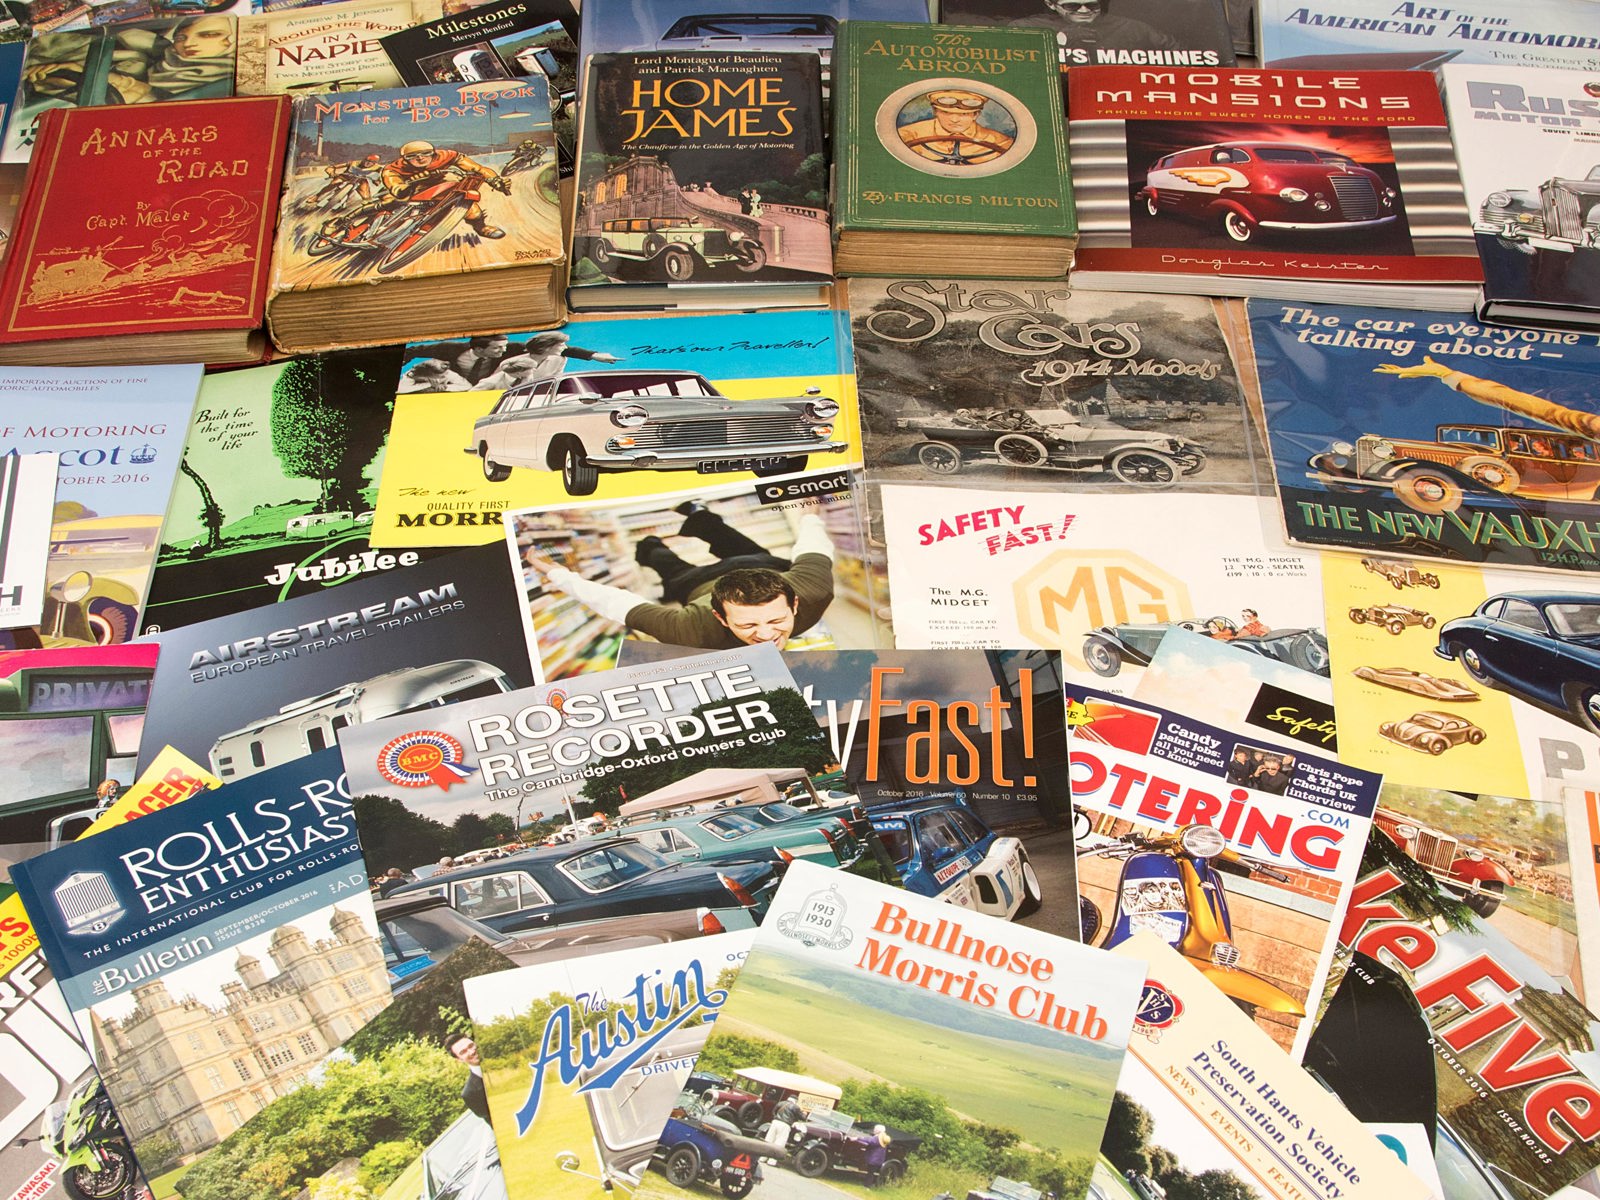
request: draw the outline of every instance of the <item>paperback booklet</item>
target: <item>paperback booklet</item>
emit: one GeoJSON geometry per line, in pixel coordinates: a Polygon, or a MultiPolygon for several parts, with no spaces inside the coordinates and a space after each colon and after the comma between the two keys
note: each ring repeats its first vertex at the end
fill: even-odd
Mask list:
{"type": "Polygon", "coordinates": [[[504,933],[515,934],[603,918],[704,909],[726,930],[760,921],[789,862],[801,859],[893,879],[893,866],[880,863],[872,842],[830,815],[781,814],[768,823],[741,813],[699,811],[746,789],[820,777],[835,766],[828,745],[774,648],[766,646],[623,669],[439,709],[356,725],[339,740],[362,820],[362,840],[373,865],[427,866],[426,851],[450,826],[500,827],[519,840],[532,824],[565,816],[568,831],[561,840],[510,859],[425,879],[401,892],[433,891],[467,914],[504,933]],[[617,818],[637,816],[642,823],[615,830],[617,818]],[[686,817],[662,820],[669,808],[686,817]]]}
{"type": "Polygon", "coordinates": [[[1110,947],[1141,931],[1155,934],[1181,953],[1282,1046],[1299,1054],[1311,1029],[1306,1020],[1327,976],[1334,951],[1334,920],[1355,877],[1378,797],[1381,777],[1288,745],[1228,729],[1197,718],[1068,684],[1072,802],[1090,828],[1078,838],[1078,880],[1084,903],[1084,941],[1110,947]]]}
{"type": "Polygon", "coordinates": [[[1158,496],[1014,493],[884,484],[882,502],[889,555],[889,588],[897,646],[935,648],[1030,645],[1060,651],[1069,671],[1091,671],[1109,690],[1131,692],[1165,633],[1176,626],[1226,642],[1238,652],[1262,654],[1324,675],[1328,670],[1327,636],[1322,627],[1320,566],[1314,556],[1271,544],[1262,530],[1265,502],[1252,497],[1187,496],[1180,506],[1158,496]]]}
{"type": "Polygon", "coordinates": [[[731,649],[741,645],[768,643],[793,650],[871,647],[878,644],[881,586],[866,552],[859,476],[839,470],[755,485],[735,484],[637,501],[525,510],[506,514],[507,545],[513,568],[521,573],[527,602],[523,610],[529,646],[547,681],[610,667],[626,639],[647,638],[702,649],[731,649]]]}
{"type": "Polygon", "coordinates": [[[380,572],[413,565],[432,554],[423,550],[379,551],[368,542],[389,431],[401,351],[389,348],[333,352],[205,376],[162,532],[162,543],[143,616],[144,632],[151,633],[225,616],[380,572]]]}
{"type": "Polygon", "coordinates": [[[817,1196],[857,1195],[862,1186],[897,1186],[906,1194],[983,1192],[998,1174],[1063,1194],[1081,1193],[1094,1166],[1144,975],[1144,965],[1054,937],[801,863],[791,869],[697,1060],[695,1087],[681,1095],[652,1152],[660,1173],[645,1173],[635,1197],[675,1197],[698,1179],[730,1188],[725,1167],[738,1159],[699,1152],[707,1134],[736,1154],[772,1159],[759,1169],[773,1191],[801,1185],[817,1196]],[[753,1149],[730,1125],[763,1138],[753,1149]]]}
{"type": "Polygon", "coordinates": [[[0,463],[0,627],[11,628],[39,623],[45,599],[44,585],[54,512],[59,465],[56,455],[47,453],[7,454],[0,463]]]}
{"type": "Polygon", "coordinates": [[[833,310],[575,321],[558,329],[411,343],[406,349],[373,530],[375,543],[389,548],[479,544],[500,538],[504,511],[584,499],[635,500],[709,484],[758,481],[811,469],[857,466],[862,455],[848,327],[833,310]]]}
{"type": "Polygon", "coordinates": [[[50,453],[59,462],[49,554],[45,576],[46,598],[39,627],[18,627],[0,633],[0,643],[9,648],[80,646],[123,642],[135,636],[162,525],[183,450],[183,440],[201,377],[199,366],[156,366],[144,368],[0,368],[0,409],[6,414],[0,429],[8,453],[50,453]]]}
{"type": "Polygon", "coordinates": [[[1454,128],[1463,181],[1475,218],[1473,226],[1485,279],[1477,311],[1484,320],[1527,326],[1600,328],[1600,190],[1595,140],[1600,137],[1600,99],[1590,86],[1593,71],[1559,71],[1517,64],[1447,64],[1441,68],[1445,100],[1454,128]],[[1538,137],[1529,137],[1529,126],[1537,127],[1538,137]]]}
{"type": "Polygon", "coordinates": [[[1303,1061],[1359,1120],[1422,1123],[1440,1158],[1460,1163],[1474,1189],[1495,1186],[1516,1200],[1539,1200],[1600,1165],[1600,1153],[1586,1115],[1600,1107],[1600,1078],[1588,1033],[1596,1018],[1551,976],[1417,865],[1380,828],[1370,837],[1338,934],[1339,953],[1316,1011],[1321,1014],[1303,1061]]]}
{"type": "Polygon", "coordinates": [[[940,19],[945,23],[1045,29],[1056,39],[1061,70],[1084,65],[1135,65],[1181,67],[1223,67],[1235,65],[1234,35],[1230,33],[1230,14],[1234,5],[1215,0],[1195,3],[1190,0],[1105,0],[1076,7],[1039,0],[941,0],[940,19]]]}
{"type": "Polygon", "coordinates": [[[230,782],[334,745],[342,729],[395,713],[526,687],[534,678],[519,637],[518,596],[501,550],[497,547],[462,551],[239,613],[161,633],[162,655],[140,760],[143,765],[164,745],[174,746],[230,782]]]}
{"type": "Polygon", "coordinates": [[[302,352],[552,325],[564,315],[561,293],[564,257],[555,177],[533,168],[554,150],[547,82],[542,75],[534,78],[303,96],[295,109],[266,313],[274,343],[282,350],[302,352]]]}
{"type": "Polygon", "coordinates": [[[1392,313],[1362,308],[1251,303],[1250,323],[1273,466],[1289,540],[1298,544],[1503,566],[1530,566],[1585,572],[1600,570],[1595,500],[1600,491],[1600,407],[1596,403],[1592,374],[1600,363],[1600,335],[1496,328],[1447,312],[1392,313]]]}
{"type": "Polygon", "coordinates": [[[383,51],[379,38],[440,16],[439,0],[358,0],[354,2],[256,13],[240,19],[236,89],[240,95],[360,91],[399,87],[403,81],[383,51]]]}
{"type": "Polygon", "coordinates": [[[1431,70],[1447,62],[1544,68],[1600,69],[1600,45],[1585,27],[1590,10],[1579,0],[1528,0],[1513,7],[1477,0],[1444,8],[1396,6],[1387,0],[1339,0],[1338,4],[1300,0],[1256,0],[1259,23],[1258,50],[1262,65],[1283,69],[1345,69],[1354,56],[1364,68],[1431,70]]]}
{"type": "Polygon", "coordinates": [[[1251,431],[1233,362],[1211,302],[1201,297],[1075,291],[1065,284],[1025,283],[1016,280],[858,279],[850,285],[850,308],[869,467],[876,482],[953,482],[1038,489],[1151,490],[1177,486],[1186,491],[1247,494],[1256,491],[1251,431]]]}
{"type": "Polygon", "coordinates": [[[570,295],[574,309],[633,307],[747,307],[754,304],[804,304],[822,301],[832,274],[819,62],[813,54],[695,51],[589,55],[584,79],[570,295]]]}
{"type": "MultiPolygon", "coordinates": [[[[498,1142],[502,1166],[511,1185],[537,1179],[540,1195],[551,1200],[597,1200],[640,1185],[659,1133],[685,1087],[754,935],[749,930],[526,966],[467,979],[464,992],[481,1064],[481,1088],[498,1142]]],[[[754,1162],[736,1168],[730,1160],[724,1171],[730,1179],[754,1178],[754,1162]]],[[[753,1137],[744,1139],[746,1160],[758,1145],[753,1137]]]]}
{"type": "Polygon", "coordinates": [[[135,105],[59,109],[44,117],[0,280],[0,361],[13,363],[237,362],[259,356],[269,253],[281,176],[281,149],[287,126],[287,100],[248,98],[152,106],[135,105]],[[106,178],[119,180],[119,188],[101,187],[106,178]]]}
{"type": "Polygon", "coordinates": [[[1229,1002],[1194,965],[1152,933],[1140,931],[1115,951],[1145,964],[1148,971],[1114,1100],[1111,1122],[1120,1135],[1107,1137],[1097,1171],[1113,1168],[1116,1176],[1103,1186],[1105,1196],[1121,1195],[1124,1179],[1137,1193],[1191,1186],[1274,1200],[1362,1200],[1425,1200],[1430,1190],[1391,1150],[1345,1110],[1229,1002]]]}
{"type": "Polygon", "coordinates": [[[0,652],[0,750],[10,764],[9,785],[0,804],[0,876],[14,864],[73,839],[135,779],[135,756],[140,747],[146,707],[157,659],[157,648],[147,644],[0,652]]]}
{"type": "Polygon", "coordinates": [[[65,998],[140,1159],[200,1166],[207,1151],[264,1107],[269,1096],[299,1080],[390,1000],[384,965],[349,798],[343,791],[337,752],[308,757],[246,783],[210,791],[18,866],[13,877],[65,998]]]}
{"type": "Polygon", "coordinates": [[[233,15],[209,11],[187,16],[136,21],[87,29],[38,32],[27,44],[20,86],[1,94],[11,104],[0,155],[6,163],[26,163],[35,149],[42,114],[52,109],[83,106],[136,105],[175,100],[209,100],[233,96],[237,26],[233,15]]]}
{"type": "Polygon", "coordinates": [[[1214,71],[1098,67],[1072,70],[1068,80],[1076,197],[1085,215],[1073,280],[1079,287],[1265,296],[1288,300],[1338,300],[1389,306],[1470,308],[1482,277],[1443,107],[1431,76],[1416,71],[1296,71],[1287,75],[1238,69],[1214,71]]]}
{"type": "Polygon", "coordinates": [[[1056,61],[1055,39],[1045,30],[850,21],[838,37],[833,103],[835,267],[840,274],[932,274],[1061,278],[1071,264],[1077,228],[1056,61]]]}

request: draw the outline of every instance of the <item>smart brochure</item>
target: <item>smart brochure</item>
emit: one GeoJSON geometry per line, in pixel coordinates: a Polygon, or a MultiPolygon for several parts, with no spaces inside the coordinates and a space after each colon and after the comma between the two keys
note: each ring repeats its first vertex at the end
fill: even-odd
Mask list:
{"type": "Polygon", "coordinates": [[[337,751],[326,751],[184,801],[16,866],[13,878],[70,1010],[141,1162],[194,1162],[280,1091],[291,1086],[389,1001],[389,985],[349,797],[337,751]]]}
{"type": "Polygon", "coordinates": [[[1350,884],[1376,808],[1380,778],[1298,746],[1228,729],[1188,715],[1069,684],[1070,772],[1074,805],[1088,826],[1076,839],[1085,942],[1111,947],[1144,930],[1181,949],[1213,984],[1250,1012],[1266,1034],[1288,1051],[1304,1046],[1312,1007],[1333,957],[1333,924],[1350,884]]]}
{"type": "Polygon", "coordinates": [[[773,1194],[860,1195],[865,1187],[890,1184],[909,1196],[982,1194],[997,1174],[1060,1194],[1075,1194],[1094,1167],[1145,972],[1144,966],[1064,939],[805,863],[793,864],[697,1059],[694,1090],[679,1099],[652,1152],[664,1171],[645,1173],[635,1198],[679,1197],[696,1178],[737,1196],[751,1173],[773,1194]],[[714,1158],[700,1150],[707,1134],[725,1150],[714,1158]]]}
{"type": "Polygon", "coordinates": [[[513,1179],[538,1180],[539,1195],[547,1200],[600,1200],[637,1185],[648,1168],[657,1135],[676,1103],[748,950],[753,933],[747,930],[520,967],[466,980],[465,996],[482,1062],[487,1101],[505,1171],[513,1179]]]}

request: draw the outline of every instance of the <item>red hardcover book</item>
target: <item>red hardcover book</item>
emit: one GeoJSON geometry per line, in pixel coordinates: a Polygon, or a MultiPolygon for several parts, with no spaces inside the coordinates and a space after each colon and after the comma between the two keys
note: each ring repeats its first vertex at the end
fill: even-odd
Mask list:
{"type": "Polygon", "coordinates": [[[1108,66],[1075,68],[1068,74],[1070,148],[1080,236],[1072,283],[1077,287],[1190,292],[1417,307],[1470,309],[1481,277],[1472,226],[1442,105],[1432,74],[1411,71],[1211,70],[1108,66]]]}
{"type": "Polygon", "coordinates": [[[0,281],[0,362],[45,365],[180,362],[233,363],[261,355],[266,283],[287,137],[289,100],[275,96],[138,105],[59,109],[45,112],[0,281]]]}

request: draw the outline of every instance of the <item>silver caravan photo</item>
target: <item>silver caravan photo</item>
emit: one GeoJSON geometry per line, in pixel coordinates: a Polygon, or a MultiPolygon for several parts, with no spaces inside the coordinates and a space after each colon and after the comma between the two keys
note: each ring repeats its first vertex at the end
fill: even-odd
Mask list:
{"type": "Polygon", "coordinates": [[[403,668],[286,705],[279,712],[217,738],[209,753],[211,768],[224,782],[236,780],[337,744],[337,732],[350,725],[514,690],[511,682],[499,668],[480,660],[458,659],[426,666],[403,668]]]}

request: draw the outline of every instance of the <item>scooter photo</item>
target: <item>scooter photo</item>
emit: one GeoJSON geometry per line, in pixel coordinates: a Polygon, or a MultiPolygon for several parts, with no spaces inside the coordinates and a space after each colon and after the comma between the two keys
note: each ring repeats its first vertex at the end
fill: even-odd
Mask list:
{"type": "Polygon", "coordinates": [[[1227,847],[1223,834],[1210,826],[1195,824],[1153,837],[1131,834],[1082,849],[1093,837],[1080,836],[1078,859],[1101,857],[1122,859],[1115,906],[1108,923],[1097,905],[1086,899],[1079,902],[1084,942],[1112,947],[1141,930],[1154,933],[1187,957],[1216,986],[1247,1011],[1261,1009],[1304,1016],[1304,1007],[1276,985],[1238,967],[1240,953],[1234,941],[1224,876],[1214,865],[1222,861],[1247,868],[1250,872],[1285,883],[1289,877],[1267,865],[1248,859],[1227,847]]]}
{"type": "Polygon", "coordinates": [[[67,1099],[50,1104],[43,1115],[38,1140],[44,1152],[59,1161],[62,1184],[72,1200],[124,1200],[138,1189],[138,1176],[134,1158],[117,1115],[97,1075],[91,1074],[75,1088],[67,1099]]]}

